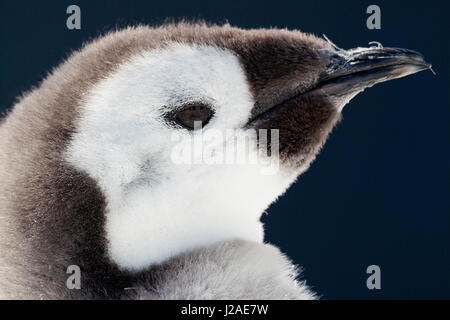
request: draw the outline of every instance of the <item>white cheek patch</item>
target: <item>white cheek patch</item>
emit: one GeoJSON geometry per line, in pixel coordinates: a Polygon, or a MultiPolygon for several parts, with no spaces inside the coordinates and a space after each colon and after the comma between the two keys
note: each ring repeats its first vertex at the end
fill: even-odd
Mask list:
{"type": "Polygon", "coordinates": [[[214,106],[215,116],[207,125],[217,129],[240,129],[248,120],[254,103],[242,68],[237,57],[229,51],[209,46],[192,46],[175,43],[163,48],[155,49],[135,57],[118,68],[116,72],[97,84],[86,96],[77,128],[66,154],[67,161],[80,170],[84,171],[97,182],[107,201],[105,230],[110,258],[120,267],[129,270],[140,270],[152,264],[159,263],[184,251],[235,238],[257,241],[263,241],[263,230],[259,220],[262,213],[277,196],[284,192],[297,174],[284,172],[271,176],[261,176],[259,168],[242,166],[179,166],[170,160],[172,148],[171,135],[176,129],[164,122],[161,114],[178,104],[206,100],[214,106]]]}

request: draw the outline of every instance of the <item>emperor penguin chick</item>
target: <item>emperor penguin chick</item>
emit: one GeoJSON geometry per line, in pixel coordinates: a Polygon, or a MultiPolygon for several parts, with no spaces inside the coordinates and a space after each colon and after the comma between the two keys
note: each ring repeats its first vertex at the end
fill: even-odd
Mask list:
{"type": "MultiPolygon", "coordinates": [[[[341,115],[342,107],[361,91],[375,84],[430,68],[419,53],[403,49],[375,47],[340,50],[329,42],[300,32],[274,29],[244,30],[229,26],[182,23],[153,28],[143,26],[110,33],[85,46],[52,72],[39,86],[22,97],[0,125],[0,298],[63,299],[312,299],[316,296],[300,281],[294,265],[276,248],[263,242],[263,227],[260,221],[261,214],[307,169],[341,115]],[[233,132],[238,148],[246,141],[253,145],[263,145],[261,135],[247,135],[248,131],[261,132],[266,128],[269,133],[266,157],[280,159],[276,170],[267,175],[263,162],[216,165],[199,161],[177,163],[173,152],[186,141],[212,129],[218,132],[233,132]],[[66,269],[72,265],[80,266],[81,285],[79,290],[68,289],[66,269]]],[[[229,146],[231,138],[226,134],[214,147],[229,146]]],[[[259,148],[249,148],[249,156],[259,155],[259,148]]]]}

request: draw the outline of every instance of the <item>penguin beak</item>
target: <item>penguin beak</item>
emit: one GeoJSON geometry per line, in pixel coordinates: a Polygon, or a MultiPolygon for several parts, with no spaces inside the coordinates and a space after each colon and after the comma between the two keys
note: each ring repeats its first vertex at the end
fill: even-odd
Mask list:
{"type": "Polygon", "coordinates": [[[318,79],[312,87],[291,97],[276,105],[265,110],[258,109],[254,118],[247,124],[247,128],[268,129],[279,129],[279,153],[286,161],[286,165],[300,167],[311,161],[320,149],[334,126],[339,120],[342,108],[354,97],[363,90],[376,84],[405,76],[424,70],[431,69],[431,65],[425,61],[421,54],[411,50],[395,48],[384,48],[380,46],[376,47],[344,50],[338,48],[321,50],[320,55],[322,70],[319,74],[318,79]]]}
{"type": "Polygon", "coordinates": [[[351,98],[358,93],[367,88],[379,83],[399,78],[424,70],[431,70],[431,64],[427,63],[421,54],[411,50],[399,48],[384,48],[380,46],[373,48],[360,48],[348,50],[339,50],[331,56],[331,63],[329,68],[322,78],[317,86],[311,90],[310,94],[316,95],[320,95],[329,99],[334,99],[351,98]]]}
{"type": "MultiPolygon", "coordinates": [[[[380,45],[378,47],[360,48],[345,50],[338,48],[334,51],[323,50],[321,58],[329,60],[328,65],[319,77],[317,84],[308,90],[292,97],[275,106],[259,110],[248,123],[246,127],[257,127],[266,126],[268,122],[278,117],[284,112],[294,112],[293,106],[300,104],[304,101],[313,101],[320,105],[327,103],[333,106],[339,113],[345,104],[363,90],[379,83],[399,78],[424,70],[431,69],[431,64],[427,63],[421,54],[411,50],[399,48],[385,48],[380,45]],[[321,101],[324,103],[317,103],[317,101],[321,101]]],[[[309,114],[315,111],[311,110],[309,114]]]]}

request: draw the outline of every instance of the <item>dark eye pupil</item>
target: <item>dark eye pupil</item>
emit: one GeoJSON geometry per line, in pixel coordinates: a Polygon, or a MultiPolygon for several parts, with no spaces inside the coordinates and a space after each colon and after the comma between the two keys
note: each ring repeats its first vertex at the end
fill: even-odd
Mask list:
{"type": "Polygon", "coordinates": [[[175,117],[176,122],[185,127],[189,129],[194,129],[194,122],[201,122],[202,127],[206,125],[212,117],[213,113],[211,109],[207,106],[201,105],[190,105],[184,107],[176,112],[175,117]]]}

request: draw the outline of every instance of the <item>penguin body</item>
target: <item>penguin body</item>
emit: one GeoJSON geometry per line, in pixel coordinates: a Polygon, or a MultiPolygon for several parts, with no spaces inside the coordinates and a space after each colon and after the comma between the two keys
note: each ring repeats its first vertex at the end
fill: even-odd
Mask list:
{"type": "Polygon", "coordinates": [[[263,228],[259,220],[262,213],[306,170],[339,119],[343,106],[360,91],[377,83],[416,72],[430,67],[415,52],[368,48],[342,52],[327,41],[295,31],[277,30],[244,30],[227,26],[182,23],[158,28],[138,27],[111,33],[85,46],[52,72],[39,86],[22,97],[0,126],[0,298],[85,299],[204,299],[312,299],[316,296],[301,282],[291,262],[273,246],[263,243],[263,228]],[[173,133],[186,138],[196,134],[188,122],[196,116],[205,121],[204,128],[231,129],[242,135],[246,129],[279,129],[279,147],[280,168],[276,174],[261,175],[260,166],[175,165],[171,157],[174,146],[173,133]],[[71,265],[81,266],[81,290],[68,290],[66,268],[71,265]],[[366,64],[368,54],[383,56],[376,68],[390,74],[365,75],[374,68],[366,64]],[[403,64],[386,63],[393,56],[403,64]]]}

